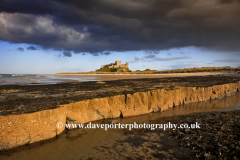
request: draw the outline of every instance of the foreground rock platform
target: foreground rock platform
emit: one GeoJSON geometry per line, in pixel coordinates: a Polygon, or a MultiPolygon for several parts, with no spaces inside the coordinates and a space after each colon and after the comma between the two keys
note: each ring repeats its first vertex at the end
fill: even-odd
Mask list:
{"type": "Polygon", "coordinates": [[[212,99],[221,98],[225,96],[233,94],[240,89],[240,76],[202,76],[200,77],[156,78],[138,79],[131,79],[111,81],[97,82],[67,83],[51,85],[42,85],[20,86],[14,85],[0,86],[0,109],[1,113],[0,120],[0,150],[8,149],[52,138],[61,133],[65,128],[65,123],[84,123],[101,119],[132,116],[154,112],[162,111],[174,106],[187,103],[206,101],[212,99]],[[59,128],[59,123],[62,124],[59,128]]]}
{"type": "Polygon", "coordinates": [[[166,121],[170,121],[177,124],[186,123],[201,122],[201,129],[195,129],[169,130],[165,132],[165,134],[175,139],[178,143],[180,147],[189,149],[190,153],[187,158],[190,159],[230,159],[235,160],[239,159],[240,155],[240,123],[239,125],[240,117],[240,110],[236,111],[220,112],[200,113],[182,116],[178,116],[170,117],[165,119],[166,121]]]}
{"type": "Polygon", "coordinates": [[[197,77],[188,77],[166,78],[156,78],[134,79],[129,79],[110,81],[88,82],[64,83],[60,84],[42,85],[6,85],[0,86],[0,115],[7,115],[29,113],[49,109],[57,108],[64,104],[68,104],[80,101],[98,98],[109,97],[118,95],[122,95],[133,94],[139,92],[145,92],[155,90],[163,89],[167,91],[174,90],[184,87],[196,87],[196,89],[203,87],[208,87],[216,85],[226,84],[233,83],[240,81],[240,76],[201,76],[197,77]]]}

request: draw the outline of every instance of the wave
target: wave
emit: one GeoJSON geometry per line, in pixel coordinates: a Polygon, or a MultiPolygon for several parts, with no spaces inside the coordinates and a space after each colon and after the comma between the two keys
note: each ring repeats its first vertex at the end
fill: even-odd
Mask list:
{"type": "MultiPolygon", "coordinates": [[[[38,75],[32,74],[13,74],[9,76],[16,77],[36,77],[38,75]]],[[[6,74],[6,76],[7,76],[7,75],[6,74]]]]}

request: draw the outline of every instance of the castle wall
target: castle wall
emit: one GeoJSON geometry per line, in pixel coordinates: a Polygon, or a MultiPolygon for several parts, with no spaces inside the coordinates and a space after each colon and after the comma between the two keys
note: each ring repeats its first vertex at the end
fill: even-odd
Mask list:
{"type": "Polygon", "coordinates": [[[109,68],[117,68],[121,67],[128,68],[128,63],[124,64],[121,64],[121,61],[115,61],[115,63],[105,64],[107,65],[102,65],[101,68],[106,68],[104,67],[109,68]]]}

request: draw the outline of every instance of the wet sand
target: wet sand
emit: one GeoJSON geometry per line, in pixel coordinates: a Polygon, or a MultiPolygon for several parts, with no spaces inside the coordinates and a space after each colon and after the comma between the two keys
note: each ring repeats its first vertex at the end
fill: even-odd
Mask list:
{"type": "Polygon", "coordinates": [[[149,78],[161,78],[178,77],[201,76],[220,75],[228,75],[228,76],[232,75],[236,75],[236,73],[234,72],[201,72],[197,73],[178,73],[160,74],[123,74],[119,73],[117,74],[111,73],[107,74],[61,74],[47,75],[49,76],[53,76],[57,79],[55,80],[60,80],[63,78],[71,80],[77,80],[80,78],[84,78],[89,81],[106,81],[113,80],[126,79],[130,79],[149,78]],[[59,79],[56,78],[60,77],[59,78],[59,79]]]}

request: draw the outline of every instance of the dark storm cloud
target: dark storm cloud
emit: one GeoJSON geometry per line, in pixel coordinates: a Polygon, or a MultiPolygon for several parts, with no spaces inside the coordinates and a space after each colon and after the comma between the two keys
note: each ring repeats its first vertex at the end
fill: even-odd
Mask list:
{"type": "Polygon", "coordinates": [[[96,53],[109,53],[112,51],[133,51],[145,50],[152,51],[191,46],[201,47],[205,47],[209,49],[235,51],[240,50],[240,6],[238,0],[155,0],[83,0],[79,1],[75,0],[70,0],[66,1],[60,0],[36,0],[32,1],[26,0],[0,0],[0,40],[16,43],[28,43],[42,46],[44,48],[62,49],[66,51],[72,51],[76,53],[88,52],[97,55],[96,53]]]}
{"type": "Polygon", "coordinates": [[[67,51],[64,51],[63,53],[64,57],[72,57],[72,56],[71,52],[67,51]]]}
{"type": "Polygon", "coordinates": [[[235,1],[233,0],[219,0],[220,3],[225,4],[233,3],[235,1]]]}
{"type": "Polygon", "coordinates": [[[32,46],[30,46],[26,48],[28,49],[26,50],[37,50],[36,47],[32,46]]]}
{"type": "Polygon", "coordinates": [[[16,50],[23,52],[24,52],[24,48],[20,47],[17,47],[16,50]]]}

